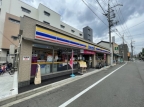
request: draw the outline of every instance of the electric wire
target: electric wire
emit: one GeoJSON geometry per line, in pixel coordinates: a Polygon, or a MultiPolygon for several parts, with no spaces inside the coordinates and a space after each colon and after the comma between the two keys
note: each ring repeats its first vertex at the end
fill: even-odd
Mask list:
{"type": "Polygon", "coordinates": [[[101,22],[107,26],[107,24],[102,20],[101,19],[96,13],[92,10],[84,0],[82,0],[85,5],[94,13],[101,22]]]}

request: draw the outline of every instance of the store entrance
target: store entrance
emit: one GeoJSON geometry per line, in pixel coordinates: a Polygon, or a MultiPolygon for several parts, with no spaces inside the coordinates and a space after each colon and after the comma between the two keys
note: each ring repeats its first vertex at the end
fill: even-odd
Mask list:
{"type": "Polygon", "coordinates": [[[92,55],[83,55],[83,61],[85,61],[87,65],[87,68],[92,68],[92,55]]]}

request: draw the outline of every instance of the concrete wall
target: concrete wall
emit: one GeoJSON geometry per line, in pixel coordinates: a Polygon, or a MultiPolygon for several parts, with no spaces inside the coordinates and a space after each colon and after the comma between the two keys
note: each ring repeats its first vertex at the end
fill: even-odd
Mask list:
{"type": "Polygon", "coordinates": [[[20,61],[19,65],[18,80],[19,84],[17,85],[20,87],[27,85],[31,84],[30,83],[30,78],[31,68],[31,64],[32,50],[32,42],[24,40],[22,40],[21,48],[20,53],[20,61]],[[23,60],[23,57],[26,56],[31,58],[28,60],[23,60]]]}
{"type": "Polygon", "coordinates": [[[7,13],[5,18],[5,22],[4,27],[3,36],[4,36],[2,40],[2,48],[5,49],[9,49],[10,47],[10,45],[14,45],[18,46],[18,42],[19,44],[18,40],[14,40],[10,37],[13,36],[17,36],[19,33],[20,23],[17,23],[13,21],[9,20],[9,18],[16,20],[20,22],[20,18],[16,16],[12,15],[8,13],[7,13]]]}

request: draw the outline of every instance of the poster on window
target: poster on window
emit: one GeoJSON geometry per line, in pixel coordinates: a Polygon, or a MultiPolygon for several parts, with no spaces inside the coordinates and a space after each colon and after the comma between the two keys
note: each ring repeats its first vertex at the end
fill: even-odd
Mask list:
{"type": "Polygon", "coordinates": [[[52,55],[48,55],[47,58],[47,62],[52,62],[53,58],[53,56],[52,55]]]}

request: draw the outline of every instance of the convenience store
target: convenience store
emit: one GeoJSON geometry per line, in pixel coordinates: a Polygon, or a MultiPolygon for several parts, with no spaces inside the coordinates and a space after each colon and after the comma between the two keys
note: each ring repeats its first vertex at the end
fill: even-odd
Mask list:
{"type": "Polygon", "coordinates": [[[21,44],[20,55],[19,68],[18,79],[19,83],[19,87],[22,87],[30,84],[34,77],[36,72],[37,64],[40,64],[42,80],[64,75],[69,74],[71,73],[71,69],[68,63],[71,57],[72,51],[73,49],[74,57],[74,68],[75,72],[78,67],[78,62],[82,60],[87,61],[88,67],[95,67],[97,62],[96,55],[100,53],[102,57],[103,55],[103,61],[104,59],[108,65],[109,61],[109,54],[110,54],[108,49],[98,46],[95,44],[78,37],[74,35],[68,33],[61,30],[45,24],[41,22],[31,18],[25,16],[21,19],[20,30],[22,30],[23,31],[21,44]],[[29,60],[23,60],[24,56],[29,58],[29,60]]]}

